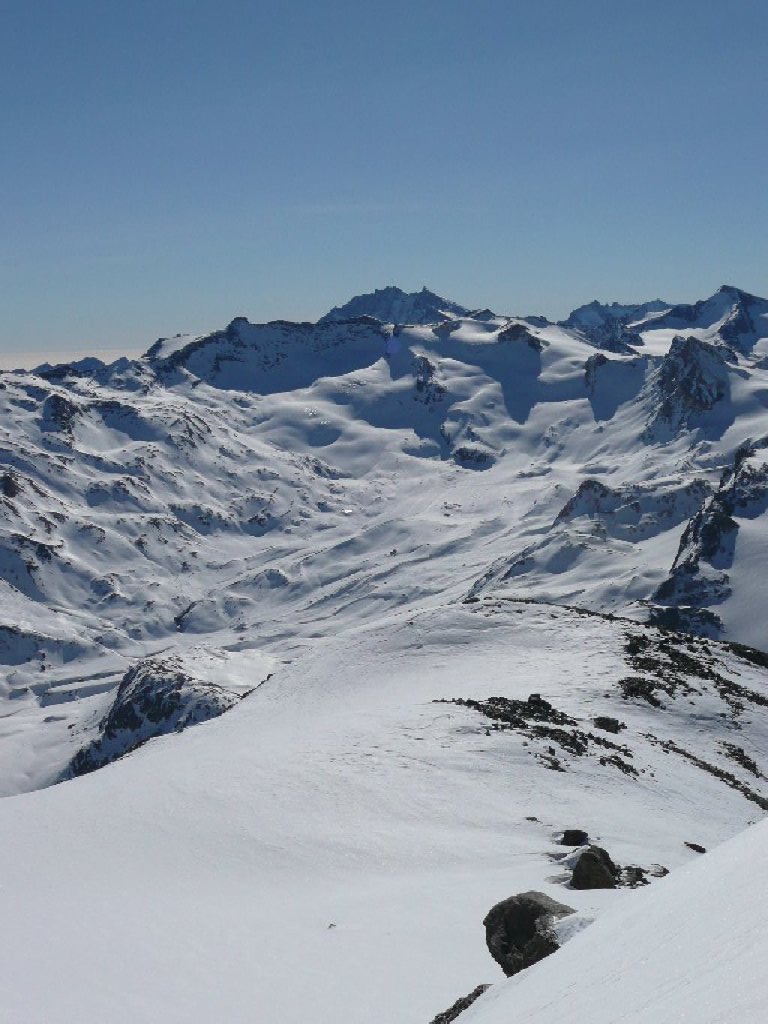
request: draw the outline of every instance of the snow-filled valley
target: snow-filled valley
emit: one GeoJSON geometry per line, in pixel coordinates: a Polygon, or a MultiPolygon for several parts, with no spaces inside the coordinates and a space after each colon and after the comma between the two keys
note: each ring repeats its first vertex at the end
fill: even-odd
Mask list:
{"type": "Polygon", "coordinates": [[[560,323],[469,309],[431,294],[385,289],[336,308],[317,323],[252,324],[240,316],[215,334],[159,339],[140,360],[82,361],[0,373],[0,901],[4,924],[0,962],[0,1019],[19,1024],[109,1021],[425,1024],[483,982],[493,986],[460,1016],[465,1021],[759,1021],[765,986],[756,964],[768,951],[761,897],[768,790],[768,637],[765,626],[768,488],[768,302],[728,286],[698,304],[585,305],[560,323]],[[507,981],[487,949],[482,920],[495,903],[533,889],[574,909],[557,926],[563,949],[507,981]],[[580,890],[569,884],[576,854],[559,841],[565,829],[581,829],[619,865],[616,887],[580,890]]]}

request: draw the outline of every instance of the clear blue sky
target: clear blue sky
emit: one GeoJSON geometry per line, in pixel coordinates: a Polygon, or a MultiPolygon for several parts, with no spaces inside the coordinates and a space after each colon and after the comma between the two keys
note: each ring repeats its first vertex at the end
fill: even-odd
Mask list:
{"type": "Polygon", "coordinates": [[[313,319],[353,294],[392,282],[410,290],[424,285],[467,304],[557,317],[590,298],[695,300],[726,282],[768,294],[768,4],[763,0],[473,0],[267,2],[263,0],[0,0],[0,185],[0,350],[7,351],[77,346],[144,347],[159,335],[223,326],[235,315],[313,319]]]}

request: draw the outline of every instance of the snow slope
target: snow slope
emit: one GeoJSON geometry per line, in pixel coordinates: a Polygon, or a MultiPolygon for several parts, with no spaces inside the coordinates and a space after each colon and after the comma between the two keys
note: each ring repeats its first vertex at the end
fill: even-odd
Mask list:
{"type": "Polygon", "coordinates": [[[524,1020],[530,1024],[575,1024],[589,1019],[594,1024],[649,1024],[694,1021],[698,1024],[756,1024],[764,1020],[768,986],[764,966],[768,950],[762,894],[768,884],[765,848],[768,837],[768,823],[760,823],[627,903],[611,911],[547,961],[489,991],[461,1017],[462,1024],[506,1024],[511,1020],[524,1020]]]}
{"type": "Polygon", "coordinates": [[[696,857],[683,843],[715,844],[763,813],[751,798],[668,746],[669,741],[758,790],[763,783],[724,754],[723,742],[736,742],[764,765],[768,707],[748,701],[740,712],[705,674],[711,669],[768,700],[766,671],[707,641],[695,643],[699,665],[660,707],[623,695],[618,681],[631,671],[626,637],[665,636],[640,626],[553,608],[504,601],[385,615],[380,622],[313,645],[221,718],[151,742],[121,761],[74,781],[0,802],[0,902],[5,925],[0,936],[0,985],[5,1015],[16,1024],[84,1020],[198,1022],[220,1020],[424,1022],[481,981],[500,981],[500,973],[485,949],[482,918],[493,903],[517,891],[540,889],[578,909],[581,923],[638,898],[635,890],[576,892],[567,888],[556,835],[565,827],[585,827],[621,864],[679,866],[696,857]],[[563,736],[493,728],[493,721],[469,706],[435,701],[503,696],[526,701],[532,688],[575,721],[564,733],[588,732],[626,748],[619,756],[637,775],[600,758],[618,753],[592,740],[580,755],[563,736]],[[617,737],[594,729],[592,717],[615,714],[628,726],[617,737]],[[556,748],[560,769],[554,769],[549,748],[556,748]]]}

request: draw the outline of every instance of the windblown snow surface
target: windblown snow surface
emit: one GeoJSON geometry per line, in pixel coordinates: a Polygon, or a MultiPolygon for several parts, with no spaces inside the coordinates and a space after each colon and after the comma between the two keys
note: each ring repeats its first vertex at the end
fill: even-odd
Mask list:
{"type": "Polygon", "coordinates": [[[385,289],[338,308],[317,324],[234,322],[219,333],[159,340],[141,360],[88,361],[0,374],[0,909],[0,1018],[18,1024],[85,1021],[426,1023],[483,981],[493,983],[461,1021],[759,1021],[764,985],[763,815],[768,805],[768,638],[765,633],[765,515],[768,508],[768,302],[726,286],[701,304],[590,304],[561,323],[473,312],[432,294],[385,289]],[[482,921],[493,903],[533,888],[575,908],[560,926],[564,949],[507,982],[487,952],[482,921]],[[573,891],[561,832],[581,827],[621,865],[643,867],[650,884],[641,889],[573,891]]]}

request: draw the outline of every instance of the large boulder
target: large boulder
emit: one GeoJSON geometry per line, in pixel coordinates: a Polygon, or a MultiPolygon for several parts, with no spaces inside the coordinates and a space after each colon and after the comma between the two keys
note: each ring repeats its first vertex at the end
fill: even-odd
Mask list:
{"type": "Polygon", "coordinates": [[[539,961],[560,947],[552,926],[555,921],[574,912],[572,908],[559,903],[542,893],[533,890],[510,897],[491,908],[484,920],[488,950],[507,976],[511,976],[539,961]]]}
{"type": "Polygon", "coordinates": [[[605,850],[592,844],[585,849],[576,862],[572,872],[571,887],[578,890],[616,888],[620,873],[618,868],[605,850]]]}

